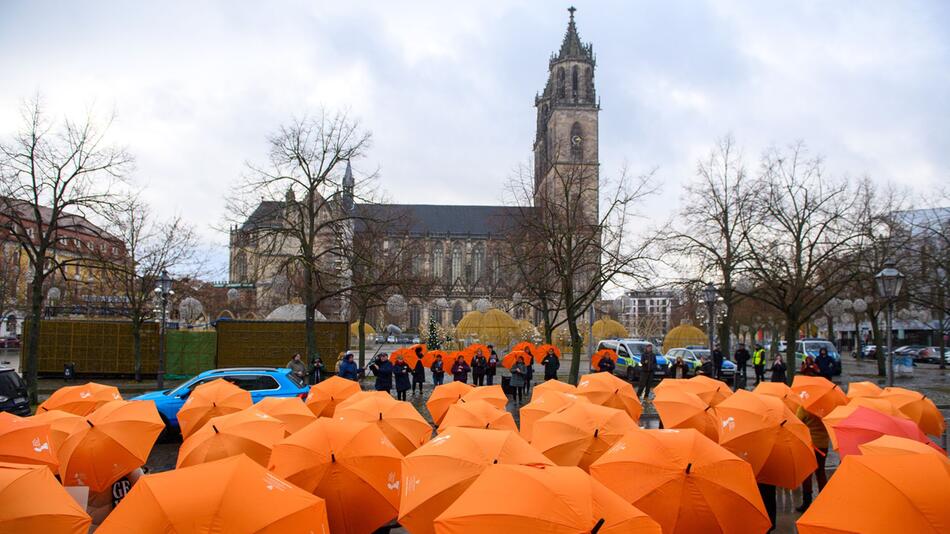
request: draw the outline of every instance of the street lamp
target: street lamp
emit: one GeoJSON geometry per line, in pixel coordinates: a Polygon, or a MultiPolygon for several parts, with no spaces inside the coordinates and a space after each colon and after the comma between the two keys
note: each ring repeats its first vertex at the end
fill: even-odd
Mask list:
{"type": "Polygon", "coordinates": [[[854,323],[856,343],[855,348],[858,359],[862,356],[862,345],[861,316],[868,308],[867,303],[864,299],[858,298],[853,301],[852,308],[854,312],[854,323]]]}
{"type": "Polygon", "coordinates": [[[169,297],[175,293],[171,290],[173,280],[169,277],[167,270],[163,270],[157,282],[157,286],[154,291],[160,299],[161,307],[161,315],[158,362],[157,389],[163,389],[164,385],[165,361],[165,338],[167,318],[167,309],[169,297]]]}
{"type": "Polygon", "coordinates": [[[708,283],[703,290],[703,297],[707,307],[707,319],[708,341],[708,346],[711,356],[714,346],[714,324],[715,320],[714,313],[714,308],[718,298],[718,290],[712,283],[708,283]]]}
{"type": "Polygon", "coordinates": [[[892,348],[892,323],[894,302],[899,294],[903,283],[904,275],[897,270],[894,260],[888,260],[883,268],[875,277],[879,295],[887,300],[887,386],[893,386],[894,374],[894,366],[892,348]]]}

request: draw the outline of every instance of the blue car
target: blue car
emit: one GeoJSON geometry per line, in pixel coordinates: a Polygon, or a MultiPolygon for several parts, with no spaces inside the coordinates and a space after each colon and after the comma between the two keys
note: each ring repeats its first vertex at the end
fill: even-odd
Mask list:
{"type": "Polygon", "coordinates": [[[290,374],[290,368],[230,368],[205,371],[175,388],[145,393],[132,400],[153,401],[167,427],[177,429],[179,425],[177,417],[178,412],[194,388],[201,384],[218,379],[224,379],[250,392],[254,404],[265,397],[306,397],[310,388],[298,378],[290,374]]]}
{"type": "MultiPolygon", "coordinates": [[[[702,347],[689,346],[684,348],[675,348],[668,351],[666,356],[669,361],[674,362],[678,356],[682,358],[687,367],[690,374],[695,375],[697,371],[702,364],[702,357],[711,358],[709,349],[702,347]]],[[[723,359],[722,366],[722,377],[733,377],[737,369],[737,365],[729,359],[723,359]]]]}

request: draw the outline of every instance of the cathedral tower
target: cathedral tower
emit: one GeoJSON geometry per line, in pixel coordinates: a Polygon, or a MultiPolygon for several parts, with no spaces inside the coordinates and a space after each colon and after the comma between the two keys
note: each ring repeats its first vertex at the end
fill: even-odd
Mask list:
{"type": "Polygon", "coordinates": [[[600,108],[595,89],[594,78],[595,60],[591,45],[583,43],[578,34],[574,18],[575,8],[571,7],[568,25],[559,52],[552,55],[549,61],[549,76],[543,92],[535,100],[537,115],[536,138],[534,144],[535,176],[535,199],[537,203],[544,192],[555,186],[555,182],[562,183],[564,173],[583,174],[585,197],[594,197],[593,215],[596,220],[597,187],[599,172],[598,137],[598,117],[600,108]]]}

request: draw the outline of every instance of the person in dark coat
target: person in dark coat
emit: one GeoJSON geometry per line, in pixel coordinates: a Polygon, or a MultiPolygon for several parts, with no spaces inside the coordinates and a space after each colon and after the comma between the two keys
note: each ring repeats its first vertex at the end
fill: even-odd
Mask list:
{"type": "Polygon", "coordinates": [[[523,388],[523,392],[526,397],[530,391],[532,383],[533,375],[534,371],[533,366],[535,362],[533,352],[532,354],[531,350],[526,348],[526,352],[528,353],[529,357],[525,363],[526,369],[525,378],[525,382],[523,388]]]}
{"type": "Polygon", "coordinates": [[[669,370],[669,377],[676,379],[684,379],[688,377],[689,369],[687,365],[681,356],[677,356],[676,360],[671,366],[669,370]]]}
{"type": "Polygon", "coordinates": [[[719,345],[715,345],[712,352],[712,358],[714,369],[714,378],[721,379],[722,371],[722,367],[724,356],[720,349],[719,345]]]}
{"type": "Polygon", "coordinates": [[[701,360],[702,362],[696,373],[706,376],[712,377],[714,370],[713,365],[708,356],[702,356],[701,360]]]}
{"type": "Polygon", "coordinates": [[[786,375],[787,367],[780,354],[776,354],[776,355],[771,367],[771,382],[786,382],[786,375]]]}
{"type": "Polygon", "coordinates": [[[483,386],[488,363],[480,348],[478,349],[472,361],[471,370],[472,368],[473,382],[475,386],[483,386]]]}
{"type": "Polygon", "coordinates": [[[352,353],[347,353],[344,357],[339,366],[339,371],[338,375],[342,378],[354,381],[358,381],[358,368],[354,360],[354,357],[352,353]]]}
{"type": "Polygon", "coordinates": [[[556,355],[553,349],[549,349],[547,353],[544,357],[541,362],[544,368],[544,381],[553,380],[557,380],[557,374],[560,364],[559,359],[556,355]]]}
{"type": "Polygon", "coordinates": [[[458,382],[467,383],[468,379],[468,375],[471,369],[469,365],[462,356],[458,356],[452,367],[451,371],[453,375],[453,380],[458,382]]]}
{"type": "Polygon", "coordinates": [[[395,387],[397,394],[397,400],[401,400],[405,401],[407,398],[407,393],[410,388],[410,376],[412,372],[408,364],[401,355],[397,355],[397,360],[393,366],[393,375],[395,378],[395,387]]]}
{"type": "Polygon", "coordinates": [[[510,382],[512,393],[512,400],[519,403],[522,401],[523,397],[524,384],[527,374],[527,369],[524,357],[519,355],[516,362],[510,369],[511,375],[510,382]]]}
{"type": "Polygon", "coordinates": [[[320,356],[316,354],[311,362],[310,376],[312,384],[318,384],[323,378],[324,365],[320,356]]]}
{"type": "Polygon", "coordinates": [[[649,344],[644,347],[644,351],[640,356],[640,370],[638,391],[637,395],[645,400],[648,399],[652,382],[654,371],[657,365],[656,356],[653,350],[652,344],[649,344]]]}
{"type": "Polygon", "coordinates": [[[369,367],[375,376],[375,390],[390,392],[392,389],[393,365],[389,360],[387,354],[384,353],[379,355],[369,367]]]}
{"type": "Polygon", "coordinates": [[[306,366],[302,359],[300,354],[298,353],[293,355],[292,359],[288,363],[286,367],[290,369],[292,375],[293,375],[302,381],[306,381],[306,366]]]}
{"type": "Polygon", "coordinates": [[[432,372],[434,386],[438,386],[443,384],[445,372],[444,369],[444,363],[441,354],[437,355],[435,360],[430,367],[430,371],[432,372]]]}
{"type": "Polygon", "coordinates": [[[834,367],[834,360],[828,353],[827,348],[821,347],[819,353],[815,361],[819,370],[819,375],[831,381],[833,377],[834,367]]]}
{"type": "Polygon", "coordinates": [[[425,367],[422,362],[421,357],[416,363],[413,369],[412,374],[412,389],[414,395],[418,384],[419,395],[423,393],[423,387],[425,376],[425,367]]]}
{"type": "Polygon", "coordinates": [[[485,372],[486,380],[486,384],[490,386],[493,385],[494,378],[497,372],[497,368],[500,362],[500,360],[493,346],[489,345],[491,352],[488,358],[487,363],[486,374],[485,372]]]}
{"type": "Polygon", "coordinates": [[[616,366],[615,362],[610,358],[601,358],[601,359],[598,363],[598,372],[604,372],[611,373],[615,370],[616,366]]]}
{"type": "Polygon", "coordinates": [[[737,366],[737,376],[741,375],[743,381],[747,380],[747,365],[751,357],[751,356],[744,343],[740,343],[734,354],[734,358],[737,366]]]}
{"type": "Polygon", "coordinates": [[[820,370],[813,357],[811,356],[805,356],[800,369],[800,374],[807,376],[820,376],[820,370]]]}

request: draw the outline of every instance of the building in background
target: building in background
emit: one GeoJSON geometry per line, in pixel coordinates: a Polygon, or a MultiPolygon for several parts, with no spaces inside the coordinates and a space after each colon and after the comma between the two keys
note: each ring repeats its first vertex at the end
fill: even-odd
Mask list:
{"type": "Polygon", "coordinates": [[[627,292],[619,298],[621,305],[619,315],[620,321],[627,329],[631,336],[645,339],[663,337],[672,327],[671,320],[672,310],[676,300],[676,294],[670,290],[637,290],[627,292]]]}

